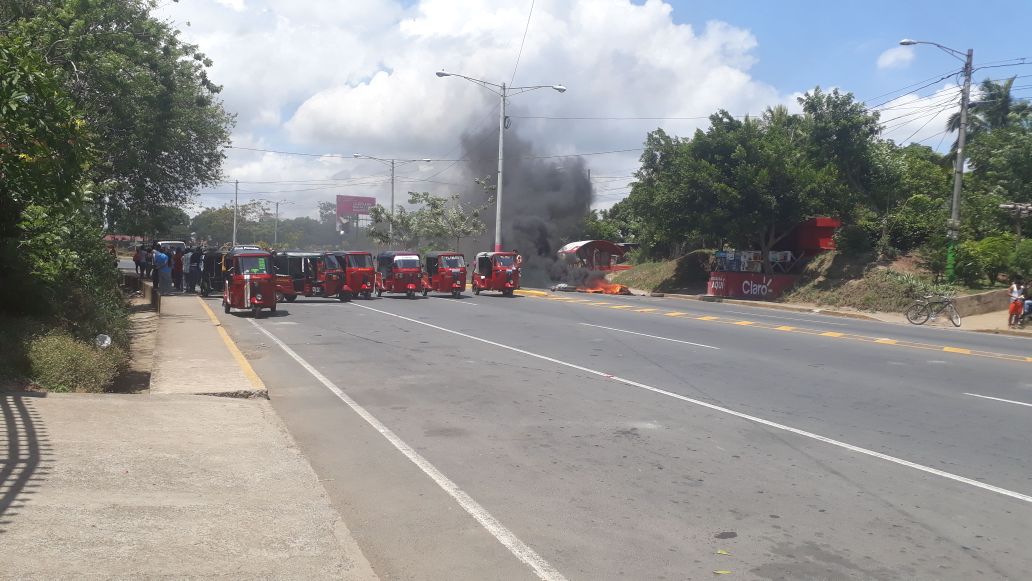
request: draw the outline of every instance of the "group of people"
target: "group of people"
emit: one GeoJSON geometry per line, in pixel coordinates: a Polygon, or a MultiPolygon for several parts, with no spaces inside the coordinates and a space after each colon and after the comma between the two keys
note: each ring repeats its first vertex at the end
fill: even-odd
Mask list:
{"type": "Polygon", "coordinates": [[[1009,317],[1009,327],[1014,328],[1023,324],[1023,320],[1025,316],[1032,312],[1032,290],[1020,279],[1016,279],[1011,285],[1009,291],[1010,304],[1008,309],[1009,317]]]}
{"type": "Polygon", "coordinates": [[[171,249],[166,246],[154,245],[148,248],[138,246],[133,256],[136,272],[141,276],[151,279],[162,295],[186,292],[194,293],[200,280],[202,264],[203,249],[199,247],[195,248],[188,247],[171,249]]]}

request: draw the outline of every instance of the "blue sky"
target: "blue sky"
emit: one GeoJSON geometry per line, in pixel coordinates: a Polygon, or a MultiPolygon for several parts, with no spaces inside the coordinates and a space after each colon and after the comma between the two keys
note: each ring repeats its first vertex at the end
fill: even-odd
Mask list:
{"type": "MultiPolygon", "coordinates": [[[[959,67],[961,63],[935,47],[915,46],[915,57],[908,67],[880,70],[876,64],[879,55],[903,38],[932,41],[959,50],[974,49],[975,64],[1026,56],[1032,64],[1032,3],[1025,1],[998,2],[984,0],[980,2],[886,0],[805,2],[796,0],[760,1],[671,0],[674,21],[698,26],[708,20],[716,19],[750,30],[759,42],[754,54],[759,62],[750,70],[758,80],[772,84],[782,92],[805,90],[816,85],[842,87],[863,99],[884,93],[959,67]]],[[[975,71],[976,83],[990,73],[994,78],[1018,74],[1032,74],[1032,65],[975,71]]],[[[1023,96],[1032,96],[1032,92],[1024,91],[1023,96]]]]}

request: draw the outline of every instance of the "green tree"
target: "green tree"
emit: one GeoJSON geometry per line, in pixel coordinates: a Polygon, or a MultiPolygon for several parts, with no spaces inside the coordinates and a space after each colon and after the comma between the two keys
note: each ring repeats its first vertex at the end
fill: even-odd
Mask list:
{"type": "MultiPolygon", "coordinates": [[[[1012,92],[1015,76],[1002,82],[989,79],[983,80],[979,88],[979,94],[968,107],[967,141],[973,144],[983,136],[999,129],[1003,129],[1028,120],[1032,114],[1032,107],[1027,101],[1014,99],[1012,92]]],[[[949,132],[958,132],[960,125],[960,111],[950,115],[946,127],[949,132]]],[[[958,145],[955,140],[951,149],[951,158],[955,157],[958,145]]]]}
{"type": "Polygon", "coordinates": [[[409,204],[418,207],[410,211],[400,207],[393,216],[381,206],[377,205],[371,211],[372,224],[367,228],[368,235],[379,244],[409,248],[416,248],[426,245],[448,246],[454,241],[456,250],[463,238],[482,234],[486,229],[480,215],[493,204],[493,198],[489,198],[480,206],[473,206],[462,202],[460,195],[454,194],[447,197],[436,196],[427,192],[409,192],[409,204]],[[388,225],[393,225],[393,232],[388,225]]]}
{"type": "Polygon", "coordinates": [[[1019,241],[1010,257],[1009,265],[1012,273],[1027,280],[1032,276],[1032,240],[1025,239],[1019,241]]]}

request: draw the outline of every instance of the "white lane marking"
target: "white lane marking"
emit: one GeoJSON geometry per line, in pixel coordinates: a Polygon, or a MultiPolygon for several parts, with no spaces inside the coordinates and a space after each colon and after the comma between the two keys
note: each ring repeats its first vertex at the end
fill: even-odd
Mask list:
{"type": "MultiPolygon", "coordinates": [[[[531,568],[542,581],[565,581],[565,577],[550,564],[511,532],[484,508],[427,460],[406,443],[397,435],[294,351],[281,340],[252,319],[246,319],[256,328],[270,339],[328,389],[382,435],[398,450],[416,465],[517,558],[531,568]]],[[[377,309],[360,305],[355,306],[383,313],[377,309]]]]}
{"type": "Polygon", "coordinates": [[[861,454],[877,458],[941,477],[1027,502],[1032,503],[1032,496],[1003,488],[889,455],[850,444],[810,432],[747,414],[624,378],[511,346],[381,310],[355,304],[359,307],[459,336],[550,362],[652,392],[663,395],[770,427],[789,432],[861,454]]]}
{"type": "Polygon", "coordinates": [[[719,347],[697,343],[676,339],[658,336],[621,329],[613,328],[599,325],[584,323],[580,323],[581,325],[636,335],[656,339],[685,344],[699,347],[719,350],[719,347]]]}
{"type": "Polygon", "coordinates": [[[457,299],[450,297],[430,297],[432,298],[445,300],[449,302],[452,302],[457,304],[461,304],[474,306],[478,306],[478,303],[469,302],[468,299],[457,299]]]}
{"type": "Polygon", "coordinates": [[[1003,402],[1025,406],[1032,407],[1032,403],[1029,403],[1006,399],[988,396],[978,394],[968,393],[963,393],[966,395],[981,398],[1003,402]]]}

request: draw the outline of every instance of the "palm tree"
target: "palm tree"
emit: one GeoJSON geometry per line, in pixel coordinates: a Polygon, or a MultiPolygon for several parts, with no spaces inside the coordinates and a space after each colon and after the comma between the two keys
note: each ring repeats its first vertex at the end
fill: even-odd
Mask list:
{"type": "MultiPolygon", "coordinates": [[[[987,133],[995,129],[1003,128],[1019,122],[1032,114],[1032,107],[1027,100],[1013,99],[1011,92],[1015,76],[1002,82],[997,82],[990,79],[983,80],[980,86],[978,100],[971,103],[968,108],[967,131],[966,138],[969,142],[977,138],[980,134],[987,133]]],[[[959,111],[950,116],[947,122],[947,131],[958,132],[960,124],[960,115],[959,111]]],[[[958,144],[955,140],[951,148],[951,156],[955,157],[958,144]]]]}

